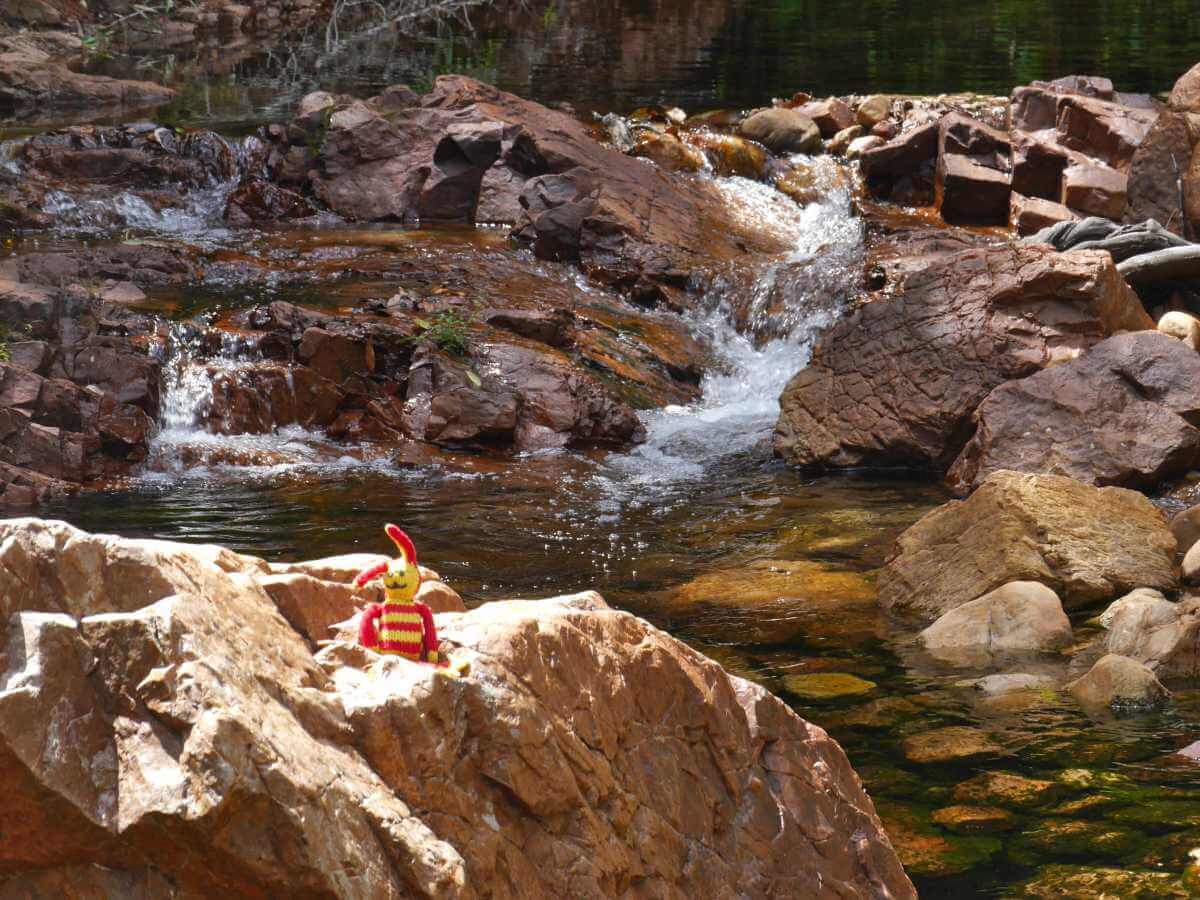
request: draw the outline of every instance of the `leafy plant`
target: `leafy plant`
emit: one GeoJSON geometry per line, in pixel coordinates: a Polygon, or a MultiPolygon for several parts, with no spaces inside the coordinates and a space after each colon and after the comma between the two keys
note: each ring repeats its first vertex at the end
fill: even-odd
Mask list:
{"type": "Polygon", "coordinates": [[[422,337],[451,355],[460,357],[465,356],[469,347],[469,330],[473,317],[464,317],[454,310],[445,310],[436,314],[431,321],[419,318],[414,320],[418,327],[422,329],[422,337]]]}

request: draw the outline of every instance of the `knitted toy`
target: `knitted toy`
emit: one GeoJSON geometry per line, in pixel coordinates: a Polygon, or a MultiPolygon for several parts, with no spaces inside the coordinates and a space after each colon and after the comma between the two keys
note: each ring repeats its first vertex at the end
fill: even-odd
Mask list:
{"type": "Polygon", "coordinates": [[[381,578],[385,596],[384,604],[372,603],[363,614],[359,631],[359,642],[363,646],[381,653],[398,655],[411,660],[444,667],[448,664],[439,654],[439,642],[432,613],[428,606],[414,600],[421,583],[415,548],[410,538],[394,524],[387,524],[384,530],[400,551],[400,557],[364,570],[355,579],[354,586],[360,588],[377,578],[381,578]]]}

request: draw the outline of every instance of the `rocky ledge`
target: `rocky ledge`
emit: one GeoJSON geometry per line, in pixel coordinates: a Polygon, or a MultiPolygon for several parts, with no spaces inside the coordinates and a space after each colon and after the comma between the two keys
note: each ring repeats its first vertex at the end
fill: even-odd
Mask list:
{"type": "Polygon", "coordinates": [[[430,571],[424,588],[451,656],[471,661],[470,675],[455,679],[420,665],[377,656],[343,640],[360,599],[346,585],[366,555],[279,566],[220,548],[86,534],[60,522],[16,518],[0,524],[0,603],[9,628],[0,649],[0,777],[5,799],[0,817],[0,886],[8,896],[62,896],[82,885],[109,895],[415,897],[916,897],[869,800],[838,745],[763,689],[746,682],[632,615],[611,609],[594,592],[538,602],[493,602],[466,613],[459,598],[430,571]]]}

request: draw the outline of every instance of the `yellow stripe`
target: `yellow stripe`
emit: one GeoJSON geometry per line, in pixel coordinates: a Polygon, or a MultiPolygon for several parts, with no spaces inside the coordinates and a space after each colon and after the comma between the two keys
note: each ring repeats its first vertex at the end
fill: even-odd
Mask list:
{"type": "Polygon", "coordinates": [[[421,639],[421,633],[414,630],[386,629],[381,631],[381,638],[384,640],[420,643],[421,639]]]}
{"type": "Polygon", "coordinates": [[[382,617],[383,624],[401,624],[420,625],[422,622],[422,617],[417,613],[385,613],[382,617]]]}

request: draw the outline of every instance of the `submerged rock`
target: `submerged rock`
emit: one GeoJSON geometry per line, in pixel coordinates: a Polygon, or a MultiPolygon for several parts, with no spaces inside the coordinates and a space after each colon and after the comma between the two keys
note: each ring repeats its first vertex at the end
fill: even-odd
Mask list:
{"type": "Polygon", "coordinates": [[[1183,900],[1193,895],[1183,885],[1179,876],[1175,873],[1150,871],[1127,868],[1111,868],[1065,865],[1050,865],[1039,869],[1035,875],[1015,888],[1011,896],[1025,900],[1060,900],[1065,897],[1093,897],[1138,898],[1142,900],[1183,900]]]}
{"type": "Polygon", "coordinates": [[[898,538],[894,554],[879,574],[877,585],[881,606],[932,620],[1011,581],[1037,581],[1055,591],[1069,610],[1120,596],[1140,586],[1170,591],[1176,584],[1175,540],[1157,509],[1142,495],[1122,488],[1095,488],[1061,476],[1021,474],[1003,471],[994,473],[966,501],[951,501],[926,515],[898,538]]]}
{"type": "Polygon", "coordinates": [[[964,764],[1000,757],[1005,753],[1004,748],[985,732],[979,729],[965,726],[951,726],[922,732],[905,738],[902,745],[905,756],[909,762],[922,765],[952,763],[964,764]]]}
{"type": "MultiPolygon", "coordinates": [[[[10,625],[0,658],[0,754],[7,774],[0,854],[8,888],[72,885],[95,867],[104,890],[169,883],[174,891],[359,897],[617,896],[634,886],[695,897],[722,897],[731,883],[748,895],[916,897],[866,795],[838,745],[761,688],[739,679],[634,616],[609,609],[595,593],[543,602],[494,602],[469,613],[438,615],[439,630],[452,658],[471,660],[471,674],[461,679],[335,641],[315,657],[264,588],[285,574],[259,560],[216,548],[88,535],[64,524],[26,519],[0,523],[0,610],[10,625]]],[[[341,576],[345,566],[316,564],[291,574],[341,576]]]]}
{"type": "Polygon", "coordinates": [[[934,811],[931,816],[932,822],[956,834],[988,834],[1007,831],[1016,827],[1016,820],[1011,813],[994,807],[968,806],[959,805],[942,808],[934,811]]]}
{"type": "Polygon", "coordinates": [[[783,683],[784,690],[806,701],[829,701],[868,694],[877,688],[875,683],[848,673],[816,673],[801,675],[791,675],[784,678],[783,683]]]}
{"type": "Polygon", "coordinates": [[[803,468],[903,466],[944,471],[968,438],[971,414],[989,392],[1003,383],[1068,359],[1119,330],[1153,329],[1153,323],[1106,253],[1086,251],[1058,254],[1039,247],[972,249],[925,261],[905,272],[887,292],[836,324],[819,340],[808,365],[789,382],[780,399],[781,412],[773,440],[776,454],[803,468]]]}
{"type": "Polygon", "coordinates": [[[960,803],[1003,807],[1016,810],[1029,810],[1047,805],[1062,797],[1065,792],[1063,786],[1051,781],[1030,778],[1013,773],[1001,771],[988,771],[980,774],[956,786],[953,793],[954,799],[960,803]]]}

